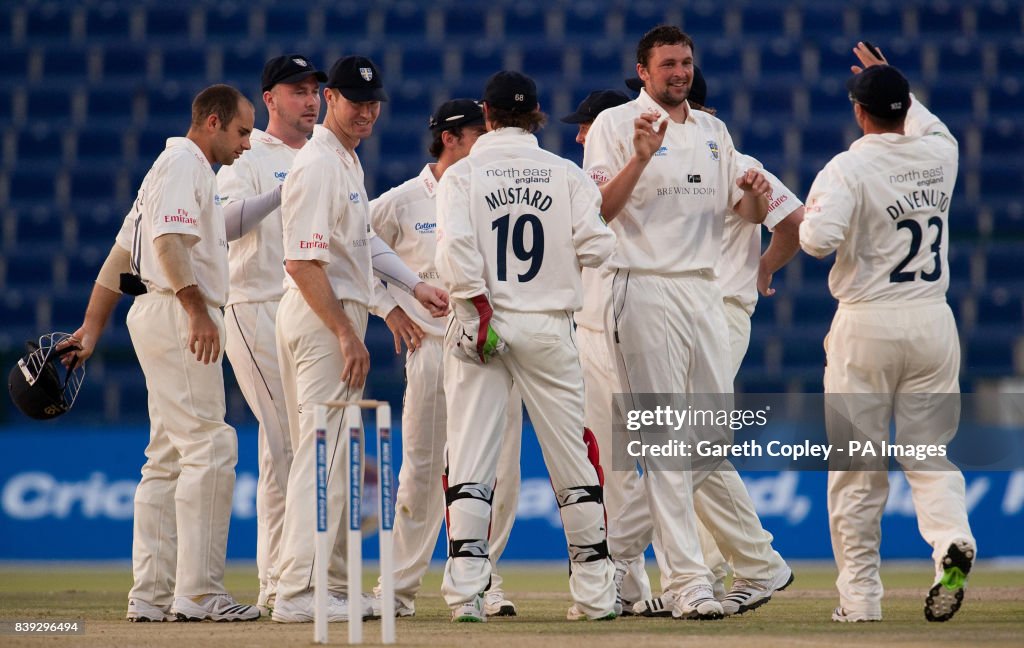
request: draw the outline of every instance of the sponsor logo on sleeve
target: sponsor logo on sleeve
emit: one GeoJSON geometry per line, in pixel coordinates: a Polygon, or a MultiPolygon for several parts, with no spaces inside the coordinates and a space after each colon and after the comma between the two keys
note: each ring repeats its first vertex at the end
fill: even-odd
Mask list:
{"type": "Polygon", "coordinates": [[[164,223],[178,223],[193,226],[197,226],[198,222],[196,218],[192,216],[190,216],[187,210],[179,208],[175,214],[168,215],[164,215],[164,223]]]}
{"type": "Polygon", "coordinates": [[[611,177],[607,170],[598,168],[599,169],[593,169],[589,171],[589,175],[594,182],[600,185],[604,184],[610,181],[611,177]]]}
{"type": "Polygon", "coordinates": [[[299,245],[299,249],[328,249],[328,242],[325,240],[323,235],[318,233],[314,233],[311,240],[300,240],[299,245]]]}
{"type": "Polygon", "coordinates": [[[284,182],[287,176],[288,172],[286,171],[275,171],[273,174],[274,178],[280,182],[284,182]]]}

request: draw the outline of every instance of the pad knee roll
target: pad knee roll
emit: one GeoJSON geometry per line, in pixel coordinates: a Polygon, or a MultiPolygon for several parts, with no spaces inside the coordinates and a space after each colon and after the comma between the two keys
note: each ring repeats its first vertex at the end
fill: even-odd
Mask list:
{"type": "Polygon", "coordinates": [[[603,503],[603,489],[600,485],[570,487],[557,492],[556,496],[568,545],[570,562],[591,562],[609,558],[605,524],[605,515],[603,503]]]}

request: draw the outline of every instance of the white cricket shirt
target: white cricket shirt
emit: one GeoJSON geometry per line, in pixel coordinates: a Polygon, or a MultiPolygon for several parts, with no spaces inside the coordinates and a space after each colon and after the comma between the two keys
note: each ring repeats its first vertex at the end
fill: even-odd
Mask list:
{"type": "MultiPolygon", "coordinates": [[[[738,163],[732,140],[723,122],[702,111],[689,110],[686,122],[677,123],[670,119],[663,144],[648,163],[624,208],[610,224],[619,241],[611,266],[635,271],[669,274],[715,268],[720,253],[724,217],[744,194],[734,181],[747,170],[738,163]]],[[[617,175],[633,155],[633,119],[652,109],[665,112],[642,90],[638,99],[600,112],[587,135],[584,156],[584,169],[600,185],[617,175]]]]}
{"type": "MultiPolygon", "coordinates": [[[[737,300],[749,315],[753,314],[758,298],[756,284],[761,253],[761,226],[742,219],[733,210],[726,215],[724,227],[721,256],[715,270],[723,297],[737,300]]],[[[770,231],[780,222],[803,204],[778,178],[763,168],[762,164],[754,158],[737,152],[741,167],[745,169],[754,168],[759,169],[771,186],[771,190],[768,196],[769,210],[762,225],[770,231]]]]}
{"type": "MultiPolygon", "coordinates": [[[[278,301],[283,296],[284,266],[283,239],[280,207],[271,212],[253,229],[241,237],[229,242],[228,253],[230,272],[230,289],[228,304],[249,302],[278,301]]],[[[294,149],[272,135],[257,129],[251,135],[251,149],[245,152],[233,165],[221,167],[217,174],[219,205],[225,206],[231,203],[268,192],[283,183],[299,149],[294,149]]]]}
{"type": "MultiPolygon", "coordinates": [[[[288,260],[313,260],[322,262],[335,297],[369,306],[372,290],[371,285],[372,273],[369,240],[372,236],[362,167],[355,153],[347,151],[333,133],[322,125],[317,125],[309,142],[297,153],[282,190],[282,215],[284,258],[288,260]]],[[[285,273],[285,287],[298,289],[293,279],[285,273]]]]}
{"type": "Polygon", "coordinates": [[[581,266],[596,267],[613,252],[615,237],[600,217],[600,191],[575,164],[540,148],[534,136],[518,128],[503,128],[480,135],[468,156],[449,168],[440,180],[437,197],[438,246],[434,262],[452,298],[465,299],[486,293],[495,308],[524,312],[578,310],[582,304],[581,266]]]}
{"type": "Polygon", "coordinates": [[[913,97],[902,135],[890,133],[865,135],[853,143],[849,150],[834,157],[817,176],[811,187],[800,232],[800,244],[806,252],[820,258],[836,251],[835,262],[829,276],[829,289],[840,303],[877,302],[944,299],[950,281],[947,257],[949,207],[958,170],[958,144],[945,125],[913,97]]]}
{"type": "Polygon", "coordinates": [[[219,307],[225,304],[229,292],[227,246],[223,216],[216,202],[216,177],[205,155],[193,141],[183,136],[167,139],[165,148],[144,178],[134,203],[117,237],[117,244],[131,251],[131,270],[141,276],[149,291],[173,291],[155,252],[154,239],[165,234],[183,234],[191,237],[190,257],[197,284],[206,301],[219,307]]]}
{"type": "MultiPolygon", "coordinates": [[[[437,185],[432,169],[428,163],[418,176],[410,179],[386,192],[370,203],[371,224],[378,237],[390,246],[407,266],[418,275],[421,280],[439,287],[441,282],[434,260],[437,246],[436,239],[436,207],[435,200],[437,185]]],[[[446,322],[445,318],[436,318],[411,295],[403,289],[389,284],[386,290],[393,302],[399,306],[428,334],[440,336],[444,334],[446,322]]],[[[380,316],[386,316],[388,312],[381,312],[380,316]]]]}

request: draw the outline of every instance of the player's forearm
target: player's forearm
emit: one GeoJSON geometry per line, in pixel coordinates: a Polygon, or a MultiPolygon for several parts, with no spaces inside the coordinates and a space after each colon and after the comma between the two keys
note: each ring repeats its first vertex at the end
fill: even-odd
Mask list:
{"type": "Polygon", "coordinates": [[[605,221],[609,222],[618,216],[627,203],[638,182],[641,175],[650,160],[642,160],[638,156],[634,155],[613,179],[600,186],[602,201],[601,213],[605,221]]]}
{"type": "Polygon", "coordinates": [[[769,245],[761,257],[760,262],[762,272],[773,274],[782,268],[797,254],[800,249],[799,229],[803,219],[804,207],[799,207],[777,224],[773,231],[772,237],[769,245]]]}
{"type": "Polygon", "coordinates": [[[281,205],[281,187],[279,183],[274,189],[259,195],[232,202],[223,207],[223,211],[227,236],[229,241],[237,240],[257,227],[266,217],[281,205]]]}
{"type": "Polygon", "coordinates": [[[379,237],[375,236],[370,239],[371,255],[371,260],[375,276],[383,281],[397,286],[412,295],[417,284],[421,282],[419,276],[409,268],[387,243],[379,237]]]}
{"type": "Polygon", "coordinates": [[[285,264],[286,271],[296,284],[305,300],[327,328],[337,337],[350,334],[354,334],[354,330],[331,286],[325,270],[319,262],[307,260],[287,260],[285,264]]]}
{"type": "Polygon", "coordinates": [[[756,194],[748,191],[744,191],[743,196],[734,207],[734,211],[744,220],[753,223],[758,224],[762,223],[767,215],[769,204],[766,196],[762,194],[756,194]]]}
{"type": "Polygon", "coordinates": [[[97,282],[94,286],[88,303],[81,328],[96,338],[102,334],[122,294],[114,291],[97,282]]]}

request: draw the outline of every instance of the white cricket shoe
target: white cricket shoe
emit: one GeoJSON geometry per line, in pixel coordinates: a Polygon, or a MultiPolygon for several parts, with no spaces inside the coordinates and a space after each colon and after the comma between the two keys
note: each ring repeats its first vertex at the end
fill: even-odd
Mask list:
{"type": "MultiPolygon", "coordinates": [[[[315,620],[314,600],[313,591],[307,591],[289,599],[278,598],[275,603],[271,617],[273,621],[281,623],[309,623],[315,620]]],[[[347,622],[349,618],[349,607],[347,598],[329,592],[327,599],[327,619],[329,623],[340,622],[347,622]]],[[[372,600],[363,594],[362,599],[362,610],[364,620],[373,618],[372,600]]]]}
{"type": "Polygon", "coordinates": [[[467,623],[487,622],[487,616],[484,611],[484,599],[483,592],[474,596],[471,600],[452,609],[452,622],[467,623]]]}
{"type": "Polygon", "coordinates": [[[156,622],[175,621],[176,617],[166,610],[159,608],[139,599],[129,599],[129,602],[126,616],[127,620],[133,622],[156,622]]]}
{"type": "MultiPolygon", "coordinates": [[[[415,606],[405,606],[399,599],[395,598],[394,604],[395,616],[397,618],[415,616],[415,606]]],[[[382,599],[379,595],[375,595],[371,601],[373,618],[382,618],[382,599]]]]}
{"type": "Polygon", "coordinates": [[[661,596],[635,603],[632,608],[633,614],[645,617],[671,617],[673,607],[676,601],[676,594],[670,591],[665,591],[661,596]]]}
{"type": "Polygon", "coordinates": [[[870,613],[849,611],[842,607],[836,607],[831,615],[834,622],[846,623],[867,622],[878,622],[882,620],[881,612],[876,614],[870,613]]]}
{"type": "Polygon", "coordinates": [[[230,594],[209,594],[204,596],[194,597],[175,597],[172,611],[179,621],[201,621],[205,620],[220,621],[254,621],[260,617],[260,611],[255,605],[238,604],[230,594]]]}
{"type": "Polygon", "coordinates": [[[566,617],[568,621],[609,621],[617,618],[617,612],[614,610],[608,612],[597,616],[591,617],[584,612],[574,603],[568,610],[566,617]]]}
{"type": "Polygon", "coordinates": [[[724,618],[724,612],[722,604],[714,598],[713,590],[710,584],[699,584],[684,590],[676,600],[672,610],[672,617],[676,619],[689,620],[715,620],[724,618]]]}
{"type": "Polygon", "coordinates": [[[734,579],[731,589],[721,601],[725,615],[738,615],[757,608],[769,602],[774,592],[784,590],[794,581],[794,576],[790,567],[785,564],[777,572],[773,578],[768,580],[750,580],[739,578],[734,579]]]}
{"type": "Polygon", "coordinates": [[[487,617],[512,617],[517,616],[517,609],[514,603],[505,598],[503,590],[499,589],[494,589],[485,592],[484,601],[484,611],[487,617]]]}
{"type": "Polygon", "coordinates": [[[926,619],[931,622],[943,622],[951,619],[961,606],[968,574],[972,567],[975,555],[975,547],[967,541],[958,541],[951,544],[941,562],[941,573],[929,592],[926,599],[924,611],[926,619]]]}

